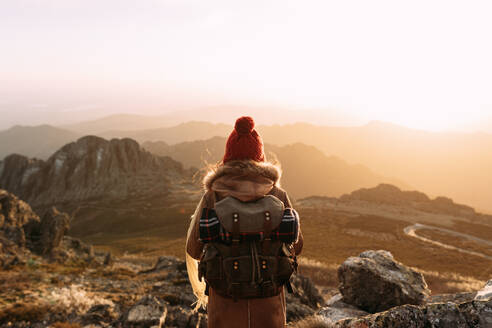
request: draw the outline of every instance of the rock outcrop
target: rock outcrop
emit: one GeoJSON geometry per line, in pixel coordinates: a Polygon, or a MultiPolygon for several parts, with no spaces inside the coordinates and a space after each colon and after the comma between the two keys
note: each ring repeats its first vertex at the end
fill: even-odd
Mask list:
{"type": "Polygon", "coordinates": [[[29,205],[12,194],[0,189],[0,267],[6,267],[23,261],[29,251],[26,247],[33,245],[28,237],[26,241],[26,229],[28,233],[33,229],[40,224],[40,217],[34,213],[29,205]]]}
{"type": "Polygon", "coordinates": [[[192,172],[184,169],[181,164],[168,157],[156,156],[142,149],[136,141],[129,139],[114,139],[109,141],[95,136],[86,136],[64,146],[45,161],[27,158],[23,156],[14,154],[6,157],[0,164],[0,187],[16,194],[34,207],[43,206],[49,206],[66,202],[75,202],[100,198],[119,199],[135,196],[141,197],[156,195],[164,195],[170,193],[175,186],[190,181],[192,172]]]}
{"type": "Polygon", "coordinates": [[[70,218],[68,214],[59,212],[54,206],[50,210],[45,213],[41,221],[37,230],[37,235],[32,229],[29,236],[31,240],[37,240],[33,246],[33,250],[37,253],[44,255],[50,254],[54,250],[59,247],[65,235],[69,228],[70,222],[70,218]]]}
{"type": "Polygon", "coordinates": [[[4,190],[0,189],[0,268],[7,268],[13,265],[24,263],[33,255],[42,256],[49,260],[54,260],[63,262],[69,259],[85,260],[90,261],[94,255],[91,247],[87,246],[79,240],[64,235],[69,229],[70,218],[68,214],[60,212],[54,207],[47,211],[41,219],[31,208],[27,203],[19,199],[14,195],[4,190]]]}
{"type": "Polygon", "coordinates": [[[352,304],[365,311],[372,313],[383,311],[395,306],[406,304],[422,304],[430,294],[429,290],[422,274],[415,271],[394,260],[392,254],[387,251],[366,251],[362,253],[357,257],[350,257],[338,268],[339,289],[343,297],[345,303],[352,304]]]}

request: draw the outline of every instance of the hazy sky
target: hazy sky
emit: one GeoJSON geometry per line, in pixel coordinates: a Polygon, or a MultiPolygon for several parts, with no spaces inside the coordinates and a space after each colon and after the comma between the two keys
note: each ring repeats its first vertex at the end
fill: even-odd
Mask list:
{"type": "Polygon", "coordinates": [[[359,120],[383,120],[425,129],[492,129],[492,1],[461,1],[366,1],[321,1],[136,0],[0,0],[0,110],[25,118],[34,112],[49,110],[90,110],[104,113],[130,111],[144,113],[225,104],[284,107],[294,109],[310,109],[339,112],[359,120]]]}

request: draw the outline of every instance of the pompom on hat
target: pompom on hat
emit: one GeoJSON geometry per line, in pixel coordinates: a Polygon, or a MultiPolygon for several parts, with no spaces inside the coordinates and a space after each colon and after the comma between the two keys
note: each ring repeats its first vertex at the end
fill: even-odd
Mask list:
{"type": "Polygon", "coordinates": [[[225,154],[223,159],[223,163],[234,160],[251,160],[259,162],[265,161],[264,148],[263,143],[261,138],[254,128],[255,124],[253,119],[247,116],[243,116],[236,120],[235,127],[227,140],[225,154]]]}

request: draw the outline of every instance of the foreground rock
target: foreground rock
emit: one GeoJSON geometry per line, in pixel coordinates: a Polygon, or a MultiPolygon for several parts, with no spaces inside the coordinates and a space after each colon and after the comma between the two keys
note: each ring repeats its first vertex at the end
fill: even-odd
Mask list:
{"type": "Polygon", "coordinates": [[[492,300],[487,301],[472,301],[458,304],[452,303],[433,303],[421,306],[407,305],[396,307],[384,312],[373,314],[362,318],[342,320],[333,325],[328,325],[325,327],[348,328],[361,327],[376,328],[407,327],[411,328],[415,327],[456,328],[485,328],[492,327],[492,300]]]}
{"type": "MultiPolygon", "coordinates": [[[[60,212],[54,207],[45,212],[41,219],[31,208],[27,203],[19,199],[13,194],[0,189],[0,268],[7,269],[15,265],[26,263],[36,256],[40,256],[46,260],[63,263],[69,260],[90,262],[94,261],[94,254],[91,246],[85,244],[79,240],[64,235],[69,229],[70,218],[68,214],[60,212]]],[[[100,263],[105,261],[101,258],[100,263]]]]}
{"type": "Polygon", "coordinates": [[[356,318],[365,316],[369,314],[369,313],[358,308],[352,305],[343,302],[343,298],[341,294],[336,294],[326,303],[326,307],[324,307],[319,311],[318,311],[317,315],[323,318],[326,323],[334,323],[343,319],[356,318]]]}
{"type": "Polygon", "coordinates": [[[492,281],[488,281],[482,290],[477,292],[437,295],[427,297],[428,291],[425,286],[425,282],[403,265],[394,261],[390,253],[383,251],[365,251],[357,257],[353,257],[346,260],[339,269],[339,277],[345,278],[346,272],[352,270],[351,275],[341,283],[340,291],[349,291],[348,295],[352,295],[354,284],[360,293],[358,301],[363,297],[363,304],[368,304],[373,308],[403,300],[400,289],[405,288],[407,296],[408,290],[412,290],[416,300],[420,302],[426,301],[426,304],[416,305],[407,304],[393,307],[387,310],[372,314],[363,311],[358,307],[346,303],[345,295],[337,294],[327,301],[325,306],[314,315],[294,323],[289,327],[302,328],[393,328],[401,327],[417,328],[478,328],[487,328],[492,327],[492,281]],[[359,277],[360,281],[356,279],[355,273],[360,273],[359,277]],[[373,286],[367,282],[372,277],[373,286]],[[399,279],[387,279],[396,275],[399,279]],[[371,292],[379,297],[370,297],[371,292]],[[402,283],[401,279],[405,278],[409,280],[402,283]],[[378,292],[386,289],[387,294],[378,292]],[[361,283],[368,291],[362,290],[361,283]]]}
{"type": "Polygon", "coordinates": [[[167,309],[165,305],[156,298],[152,296],[148,295],[143,297],[140,301],[130,308],[124,319],[122,323],[124,327],[140,327],[144,328],[151,327],[159,328],[163,327],[166,317],[167,313],[167,309]]]}
{"type": "Polygon", "coordinates": [[[23,261],[29,252],[26,248],[30,243],[29,239],[26,241],[26,230],[30,231],[29,227],[33,227],[40,224],[40,217],[34,213],[29,205],[12,194],[0,189],[0,266],[5,268],[23,261]]]}
{"type": "Polygon", "coordinates": [[[343,297],[343,302],[356,306],[365,311],[372,313],[383,311],[393,307],[405,304],[422,304],[430,294],[429,290],[422,274],[415,271],[394,260],[392,254],[387,251],[365,251],[357,257],[350,257],[338,268],[339,289],[343,297]]]}

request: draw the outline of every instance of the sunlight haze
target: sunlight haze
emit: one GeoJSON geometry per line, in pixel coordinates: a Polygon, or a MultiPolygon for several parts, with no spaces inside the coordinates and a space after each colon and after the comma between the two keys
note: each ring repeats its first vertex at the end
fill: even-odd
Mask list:
{"type": "Polygon", "coordinates": [[[492,44],[490,40],[492,3],[485,1],[249,1],[245,2],[173,0],[120,1],[2,0],[0,4],[0,36],[3,42],[0,57],[0,110],[9,124],[34,124],[43,120],[29,120],[45,111],[92,111],[88,119],[112,113],[129,112],[152,115],[185,109],[230,105],[283,108],[296,111],[309,109],[313,113],[335,113],[339,120],[305,119],[314,123],[333,125],[355,125],[377,120],[428,130],[492,131],[492,44]]]}

